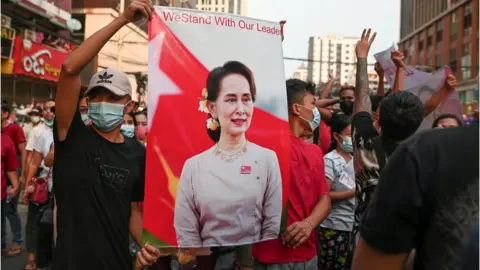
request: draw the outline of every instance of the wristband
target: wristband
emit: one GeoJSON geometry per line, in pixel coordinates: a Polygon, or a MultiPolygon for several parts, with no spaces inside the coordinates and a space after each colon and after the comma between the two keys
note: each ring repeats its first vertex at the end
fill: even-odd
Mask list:
{"type": "Polygon", "coordinates": [[[305,222],[309,225],[310,225],[313,230],[315,227],[307,218],[303,220],[305,221],[303,222],[305,222]]]}

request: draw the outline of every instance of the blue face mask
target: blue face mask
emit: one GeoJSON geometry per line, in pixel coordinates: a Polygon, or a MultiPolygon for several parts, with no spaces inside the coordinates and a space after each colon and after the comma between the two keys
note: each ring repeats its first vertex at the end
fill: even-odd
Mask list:
{"type": "Polygon", "coordinates": [[[91,120],[94,125],[99,129],[104,132],[109,132],[123,123],[124,109],[126,105],[122,104],[118,104],[103,102],[89,102],[88,107],[88,116],[91,120]]]}
{"type": "Polygon", "coordinates": [[[315,107],[312,109],[302,105],[296,104],[304,108],[311,109],[313,114],[313,119],[311,120],[304,119],[304,118],[300,116],[300,118],[308,122],[312,131],[319,127],[321,120],[321,116],[319,111],[317,107],[315,107]]]}
{"type": "Polygon", "coordinates": [[[81,114],[81,120],[84,122],[90,119],[88,115],[89,114],[81,114]]]}
{"type": "Polygon", "coordinates": [[[122,125],[120,130],[122,134],[123,135],[129,138],[133,138],[134,137],[135,129],[134,125],[122,125]]]}
{"type": "Polygon", "coordinates": [[[353,153],[353,147],[352,138],[350,137],[342,137],[343,139],[343,141],[341,145],[342,150],[348,153],[353,153]]]}
{"type": "Polygon", "coordinates": [[[44,119],[44,124],[48,126],[49,127],[53,126],[54,120],[48,121],[44,119]]]}

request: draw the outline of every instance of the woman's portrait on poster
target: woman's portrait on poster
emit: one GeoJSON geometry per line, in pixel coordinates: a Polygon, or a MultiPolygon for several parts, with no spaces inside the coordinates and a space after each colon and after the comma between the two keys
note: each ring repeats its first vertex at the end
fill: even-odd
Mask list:
{"type": "Polygon", "coordinates": [[[224,246],[238,246],[277,238],[280,231],[282,208],[282,182],[279,163],[275,152],[247,140],[246,133],[252,121],[256,96],[256,87],[252,72],[246,65],[237,61],[230,61],[221,66],[213,69],[209,74],[199,102],[199,110],[207,115],[207,131],[214,144],[211,148],[190,158],[185,162],[181,175],[175,204],[174,221],[178,247],[189,248],[224,246]]]}

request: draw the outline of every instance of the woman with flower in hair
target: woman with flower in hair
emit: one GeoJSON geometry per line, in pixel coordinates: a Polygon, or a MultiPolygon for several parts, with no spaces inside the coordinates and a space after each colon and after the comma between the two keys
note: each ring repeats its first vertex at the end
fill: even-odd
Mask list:
{"type": "Polygon", "coordinates": [[[207,87],[203,90],[199,110],[208,114],[207,125],[208,134],[215,144],[209,149],[187,160],[183,168],[176,199],[174,223],[179,247],[191,248],[246,245],[257,242],[277,238],[279,234],[282,208],[282,184],[279,164],[275,152],[248,141],[245,134],[251,123],[254,110],[253,104],[256,97],[256,90],[253,76],[248,67],[238,61],[231,61],[210,71],[207,80],[207,87]]]}

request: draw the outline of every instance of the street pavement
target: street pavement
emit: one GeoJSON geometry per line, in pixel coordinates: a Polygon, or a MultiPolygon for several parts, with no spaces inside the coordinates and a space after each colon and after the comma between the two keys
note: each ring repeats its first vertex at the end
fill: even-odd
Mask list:
{"type": "MultiPolygon", "coordinates": [[[[19,255],[15,257],[10,258],[6,257],[2,257],[1,260],[1,269],[4,270],[22,270],[26,262],[27,254],[25,251],[19,255]]],[[[20,204],[19,203],[18,208],[22,224],[23,237],[25,240],[25,227],[27,220],[27,216],[28,208],[26,205],[20,204]]],[[[10,245],[12,237],[12,234],[10,228],[8,220],[7,222],[7,233],[8,244],[10,245]]]]}

